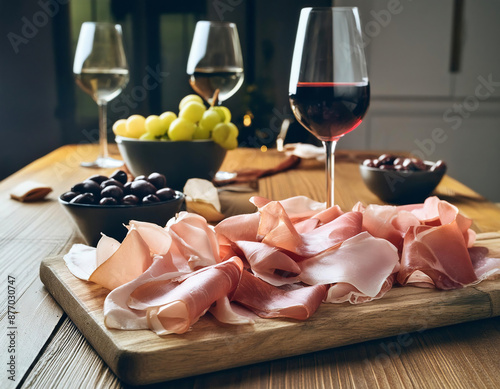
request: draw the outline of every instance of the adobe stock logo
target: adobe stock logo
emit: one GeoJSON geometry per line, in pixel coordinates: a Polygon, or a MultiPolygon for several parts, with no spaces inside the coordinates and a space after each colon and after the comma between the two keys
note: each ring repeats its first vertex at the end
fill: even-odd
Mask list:
{"type": "Polygon", "coordinates": [[[50,19],[56,15],[60,11],[60,6],[69,3],[69,0],[39,0],[37,4],[41,9],[37,11],[29,18],[25,16],[21,17],[22,26],[19,34],[14,32],[8,32],[7,37],[15,53],[18,54],[20,50],[20,45],[26,45],[38,35],[39,31],[47,25],[50,19]]]}

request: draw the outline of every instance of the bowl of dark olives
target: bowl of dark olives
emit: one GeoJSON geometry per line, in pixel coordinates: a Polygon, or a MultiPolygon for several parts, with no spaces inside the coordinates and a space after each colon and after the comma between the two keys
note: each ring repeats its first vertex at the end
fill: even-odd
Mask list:
{"type": "Polygon", "coordinates": [[[383,154],[377,158],[367,159],[360,164],[360,172],[363,180],[369,189],[383,201],[388,203],[397,204],[410,204],[423,202],[433,191],[437,186],[445,174],[447,166],[444,162],[440,160],[436,162],[426,161],[417,158],[405,157],[389,154],[383,154]]]}
{"type": "Polygon", "coordinates": [[[210,139],[206,139],[186,141],[171,141],[145,140],[116,136],[116,142],[121,154],[128,168],[133,175],[143,175],[153,171],[161,173],[166,177],[168,186],[181,192],[187,180],[191,178],[201,178],[211,181],[221,166],[226,155],[227,150],[210,139]]]}
{"type": "Polygon", "coordinates": [[[132,220],[151,222],[163,226],[179,211],[184,200],[184,194],[167,186],[165,176],[157,172],[144,176],[139,176],[129,180],[127,174],[123,170],[118,170],[109,176],[94,175],[83,181],[72,186],[70,191],[65,192],[59,197],[59,201],[70,216],[85,240],[90,245],[95,246],[103,233],[120,241],[128,234],[125,226],[132,220]]]}

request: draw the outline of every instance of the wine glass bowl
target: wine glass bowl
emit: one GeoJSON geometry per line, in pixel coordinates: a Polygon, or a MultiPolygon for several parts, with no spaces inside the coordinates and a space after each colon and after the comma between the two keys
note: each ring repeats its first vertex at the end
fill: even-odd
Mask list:
{"type": "Polygon", "coordinates": [[[320,7],[302,9],[300,16],[292,62],[289,90],[290,103],[295,117],[302,125],[325,145],[326,153],[327,193],[327,206],[334,206],[334,152],[336,144],[341,137],[360,125],[369,105],[370,92],[358,12],[356,7],[320,7]]]}
{"type": "Polygon", "coordinates": [[[81,164],[86,167],[97,167],[110,168],[122,166],[124,162],[109,157],[107,143],[107,117],[106,107],[107,103],[119,95],[128,82],[129,78],[129,71],[123,47],[121,26],[110,23],[92,22],[86,22],[82,24],[74,59],[73,71],[77,85],[85,92],[90,95],[97,104],[99,108],[99,155],[96,161],[81,164]]]}
{"type": "Polygon", "coordinates": [[[199,21],[196,26],[187,65],[187,73],[190,77],[189,82],[194,91],[210,104],[225,101],[237,92],[244,80],[242,55],[237,28],[234,23],[205,21],[199,21]],[[217,102],[213,102],[215,91],[219,89],[217,102]]]}

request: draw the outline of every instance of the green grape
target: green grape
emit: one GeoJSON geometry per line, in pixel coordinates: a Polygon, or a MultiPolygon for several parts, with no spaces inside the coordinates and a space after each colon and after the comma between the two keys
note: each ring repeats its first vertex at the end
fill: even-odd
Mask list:
{"type": "Polygon", "coordinates": [[[231,123],[227,123],[228,127],[229,125],[230,132],[230,136],[232,136],[236,138],[239,134],[239,132],[238,128],[235,124],[230,122],[231,123]]]}
{"type": "Polygon", "coordinates": [[[196,126],[196,128],[193,134],[193,139],[209,139],[211,134],[211,131],[203,128],[200,126],[196,126]]]}
{"type": "Polygon", "coordinates": [[[162,113],[159,117],[162,121],[166,130],[167,132],[171,124],[177,117],[177,115],[173,112],[169,111],[165,111],[167,112],[162,113]]]}
{"type": "Polygon", "coordinates": [[[141,115],[133,115],[128,118],[126,123],[127,131],[127,136],[133,138],[138,138],[146,132],[145,123],[146,119],[141,115]]]}
{"type": "Polygon", "coordinates": [[[203,104],[203,99],[199,96],[195,94],[191,94],[186,96],[180,101],[179,106],[179,110],[180,112],[183,108],[186,103],[194,101],[203,104]]]}
{"type": "Polygon", "coordinates": [[[210,131],[218,124],[222,121],[220,116],[217,112],[212,109],[209,109],[204,112],[202,117],[199,123],[199,125],[202,129],[210,131]]]}
{"type": "Polygon", "coordinates": [[[164,122],[156,115],[151,115],[146,118],[145,125],[146,131],[154,136],[161,136],[167,131],[168,127],[165,127],[164,122]]]}
{"type": "Polygon", "coordinates": [[[170,140],[176,141],[187,140],[191,140],[194,132],[196,128],[195,124],[183,118],[176,118],[171,124],[168,131],[168,136],[170,140]]]}
{"type": "Polygon", "coordinates": [[[236,148],[238,144],[237,142],[238,130],[236,126],[232,123],[220,123],[213,128],[212,135],[212,139],[221,146],[229,150],[236,148]]]}
{"type": "Polygon", "coordinates": [[[190,121],[193,123],[198,123],[206,110],[206,107],[201,103],[192,101],[185,104],[182,109],[179,113],[179,117],[190,121]]]}
{"type": "Polygon", "coordinates": [[[118,119],[113,125],[112,129],[115,135],[120,136],[127,136],[127,134],[126,119],[118,119]]]}
{"type": "Polygon", "coordinates": [[[139,139],[142,140],[157,140],[156,136],[152,133],[151,132],[147,132],[142,135],[141,135],[139,139]]]}
{"type": "Polygon", "coordinates": [[[237,138],[232,136],[231,136],[226,139],[226,141],[221,146],[228,150],[232,150],[237,148],[238,144],[237,138]]]}
{"type": "Polygon", "coordinates": [[[225,123],[229,123],[231,120],[231,114],[230,110],[226,107],[222,106],[217,106],[212,108],[214,110],[221,116],[221,120],[225,123]]]}

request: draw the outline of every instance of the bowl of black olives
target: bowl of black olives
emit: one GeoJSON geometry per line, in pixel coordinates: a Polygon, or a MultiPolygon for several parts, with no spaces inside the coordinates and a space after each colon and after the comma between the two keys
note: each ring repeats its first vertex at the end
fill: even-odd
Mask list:
{"type": "Polygon", "coordinates": [[[130,180],[125,171],[118,170],[109,176],[94,175],[85,180],[74,185],[71,190],[64,193],[59,197],[59,201],[72,219],[83,237],[88,244],[95,246],[100,238],[101,233],[121,241],[127,233],[125,226],[131,220],[151,222],[163,226],[180,210],[184,200],[183,193],[167,187],[165,176],[159,173],[152,173],[147,176],[138,176],[130,180]]]}
{"type": "Polygon", "coordinates": [[[376,158],[366,159],[360,165],[360,172],[363,180],[369,189],[383,201],[388,203],[397,204],[410,204],[423,202],[433,191],[437,186],[445,174],[447,167],[445,163],[440,160],[436,162],[427,161],[417,158],[405,157],[389,154],[383,154],[376,158]]]}

